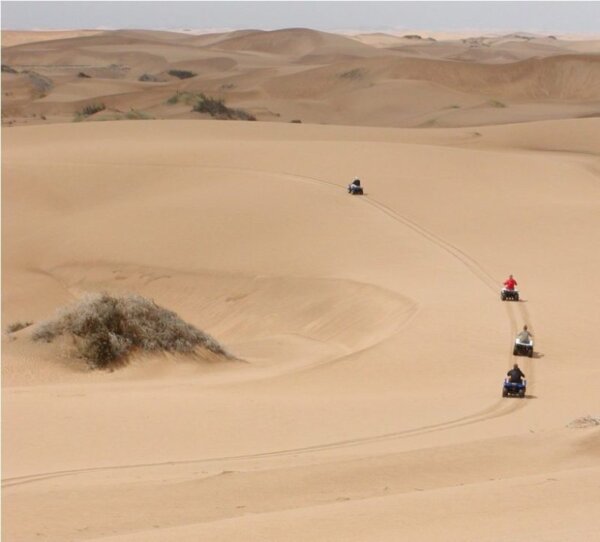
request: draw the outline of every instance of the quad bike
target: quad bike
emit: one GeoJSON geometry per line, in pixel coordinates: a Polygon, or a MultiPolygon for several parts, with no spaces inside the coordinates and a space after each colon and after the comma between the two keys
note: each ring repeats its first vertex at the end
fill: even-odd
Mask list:
{"type": "Polygon", "coordinates": [[[505,378],[502,393],[502,397],[517,396],[524,399],[526,391],[526,380],[522,380],[521,382],[511,382],[509,378],[505,378]]]}
{"type": "Polygon", "coordinates": [[[528,341],[522,340],[517,337],[514,344],[513,351],[513,355],[517,356],[521,355],[530,357],[533,357],[534,349],[533,339],[531,337],[528,341]]]}
{"type": "Polygon", "coordinates": [[[348,193],[352,194],[353,195],[363,195],[363,188],[361,187],[361,183],[359,179],[355,179],[352,183],[348,185],[348,193]]]}
{"type": "Polygon", "coordinates": [[[510,290],[504,287],[501,291],[501,300],[503,301],[510,300],[519,301],[519,291],[515,289],[510,290]]]}

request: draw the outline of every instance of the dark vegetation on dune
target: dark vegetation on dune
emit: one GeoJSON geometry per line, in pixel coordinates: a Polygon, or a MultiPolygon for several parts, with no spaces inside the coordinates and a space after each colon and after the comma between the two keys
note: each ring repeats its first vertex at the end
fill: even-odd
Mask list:
{"type": "Polygon", "coordinates": [[[256,121],[256,117],[241,109],[236,109],[227,107],[222,99],[217,99],[200,94],[199,93],[198,100],[192,110],[196,112],[207,113],[212,117],[219,119],[243,120],[256,121]]]}
{"type": "Polygon", "coordinates": [[[190,71],[184,70],[179,70],[173,69],[168,71],[168,74],[172,76],[176,77],[180,79],[184,79],[191,78],[197,75],[197,74],[190,71]]]}
{"type": "Polygon", "coordinates": [[[95,103],[93,104],[89,104],[85,106],[79,111],[76,114],[76,121],[82,118],[91,116],[97,113],[106,109],[105,104],[101,103],[95,103]]]}
{"type": "Polygon", "coordinates": [[[159,306],[152,301],[137,295],[117,297],[105,293],[101,294],[90,294],[78,302],[62,309],[54,319],[42,323],[37,326],[32,335],[33,340],[51,342],[62,334],[73,338],[79,354],[92,369],[109,369],[123,365],[130,354],[136,351],[161,352],[194,353],[197,347],[202,347],[214,353],[229,356],[215,339],[179,318],[177,314],[159,306]]]}
{"type": "Polygon", "coordinates": [[[6,328],[6,333],[11,334],[9,333],[14,333],[30,326],[34,323],[30,321],[25,321],[27,322],[15,322],[11,324],[9,324],[6,328]]]}
{"type": "Polygon", "coordinates": [[[34,71],[29,70],[25,70],[21,73],[27,74],[30,83],[34,92],[35,98],[42,98],[46,96],[53,89],[54,85],[53,81],[49,78],[42,75],[34,71]]]}
{"type": "Polygon", "coordinates": [[[166,104],[173,105],[180,103],[184,103],[188,105],[192,105],[198,100],[199,96],[198,94],[192,92],[182,91],[178,91],[166,100],[166,104]]]}
{"type": "Polygon", "coordinates": [[[162,82],[162,80],[158,77],[154,75],[146,73],[143,73],[138,79],[138,81],[145,82],[162,82]]]}
{"type": "Polygon", "coordinates": [[[192,105],[192,111],[207,114],[214,118],[222,120],[240,120],[255,121],[256,117],[243,109],[231,108],[225,105],[225,100],[214,98],[201,93],[196,93],[184,91],[179,91],[175,94],[166,100],[166,104],[173,105],[180,103],[184,103],[188,105],[192,105]]]}
{"type": "Polygon", "coordinates": [[[363,78],[364,76],[364,72],[360,68],[356,68],[339,74],[339,77],[344,79],[355,80],[359,80],[363,78]]]}

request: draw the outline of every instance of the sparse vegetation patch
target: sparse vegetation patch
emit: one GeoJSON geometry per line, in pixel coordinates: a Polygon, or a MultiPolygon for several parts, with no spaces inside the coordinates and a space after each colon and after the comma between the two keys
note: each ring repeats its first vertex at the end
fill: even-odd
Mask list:
{"type": "Polygon", "coordinates": [[[357,80],[362,79],[364,75],[363,71],[359,68],[356,68],[339,74],[339,77],[343,79],[353,80],[357,80]]]}
{"type": "Polygon", "coordinates": [[[72,336],[79,354],[92,369],[103,369],[112,368],[123,364],[131,353],[137,350],[149,352],[163,351],[185,353],[193,353],[197,347],[203,347],[214,353],[228,355],[218,342],[209,335],[180,319],[177,314],[157,305],[152,301],[137,295],[118,297],[105,294],[90,294],[78,302],[61,310],[55,319],[39,324],[32,335],[33,340],[51,342],[60,335],[72,336]]]}
{"type": "Polygon", "coordinates": [[[201,94],[184,91],[177,91],[177,93],[167,99],[166,103],[170,105],[174,105],[179,103],[183,103],[187,105],[194,105],[200,98],[201,94]]]}
{"type": "Polygon", "coordinates": [[[1,72],[6,73],[11,73],[15,74],[18,73],[17,70],[16,70],[9,66],[5,64],[1,64],[1,72]]]}
{"type": "Polygon", "coordinates": [[[492,100],[488,102],[491,107],[498,108],[503,108],[507,107],[506,104],[498,100],[492,100]]]}
{"type": "Polygon", "coordinates": [[[154,118],[150,115],[149,114],[142,111],[136,110],[132,108],[130,111],[125,114],[125,118],[128,120],[150,120],[154,118]]]}
{"type": "MultiPolygon", "coordinates": [[[[128,112],[124,112],[117,110],[111,110],[115,112],[111,114],[103,114],[94,118],[95,121],[110,121],[133,120],[151,120],[155,118],[151,115],[143,111],[138,110],[131,108],[128,112]]],[[[82,117],[78,119],[82,121],[82,117]]]]}
{"type": "Polygon", "coordinates": [[[205,113],[209,114],[211,117],[220,119],[241,120],[255,121],[257,119],[254,116],[241,109],[236,109],[227,107],[222,99],[217,99],[200,94],[199,93],[197,103],[194,105],[192,110],[196,112],[205,113]]]}
{"type": "Polygon", "coordinates": [[[572,428],[580,429],[581,428],[587,428],[596,426],[600,426],[600,416],[596,416],[586,415],[588,416],[583,416],[574,420],[567,425],[567,427],[572,428]]]}
{"type": "Polygon", "coordinates": [[[88,117],[106,109],[106,106],[102,103],[95,103],[93,104],[89,104],[84,107],[79,111],[76,114],[74,121],[80,121],[88,117]]]}
{"type": "Polygon", "coordinates": [[[194,77],[197,74],[190,71],[184,70],[178,70],[174,69],[168,71],[168,74],[172,76],[176,77],[180,79],[185,79],[194,77]]]}
{"type": "Polygon", "coordinates": [[[25,71],[22,73],[27,73],[30,83],[31,83],[35,93],[38,98],[42,98],[46,96],[51,89],[52,89],[54,85],[52,80],[33,71],[25,71]]]}
{"type": "Polygon", "coordinates": [[[25,322],[17,322],[10,324],[6,327],[6,333],[10,334],[19,331],[28,327],[32,325],[33,323],[34,322],[27,321],[25,322]]]}
{"type": "Polygon", "coordinates": [[[85,106],[80,112],[83,116],[90,116],[98,112],[102,111],[106,109],[105,105],[102,103],[96,103],[94,104],[90,104],[85,106]]]}
{"type": "Polygon", "coordinates": [[[156,76],[151,74],[143,73],[138,79],[139,81],[144,82],[161,82],[159,78],[156,76]]]}

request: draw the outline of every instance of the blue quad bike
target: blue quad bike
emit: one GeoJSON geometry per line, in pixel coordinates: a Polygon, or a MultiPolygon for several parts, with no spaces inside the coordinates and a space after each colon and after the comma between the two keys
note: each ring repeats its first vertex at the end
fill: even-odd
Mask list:
{"type": "Polygon", "coordinates": [[[526,391],[526,380],[522,380],[521,382],[512,382],[507,378],[504,382],[502,393],[502,397],[515,397],[524,398],[526,391]]]}

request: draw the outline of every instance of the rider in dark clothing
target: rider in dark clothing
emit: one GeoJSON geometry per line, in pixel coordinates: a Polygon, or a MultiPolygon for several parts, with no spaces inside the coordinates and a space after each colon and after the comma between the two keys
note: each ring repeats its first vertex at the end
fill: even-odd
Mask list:
{"type": "Polygon", "coordinates": [[[510,382],[513,383],[521,383],[521,380],[526,377],[525,376],[518,366],[518,364],[514,364],[513,369],[507,372],[507,376],[510,378],[510,382]]]}
{"type": "Polygon", "coordinates": [[[348,192],[352,194],[357,193],[362,193],[361,182],[359,178],[355,177],[351,184],[348,185],[348,192]]]}

